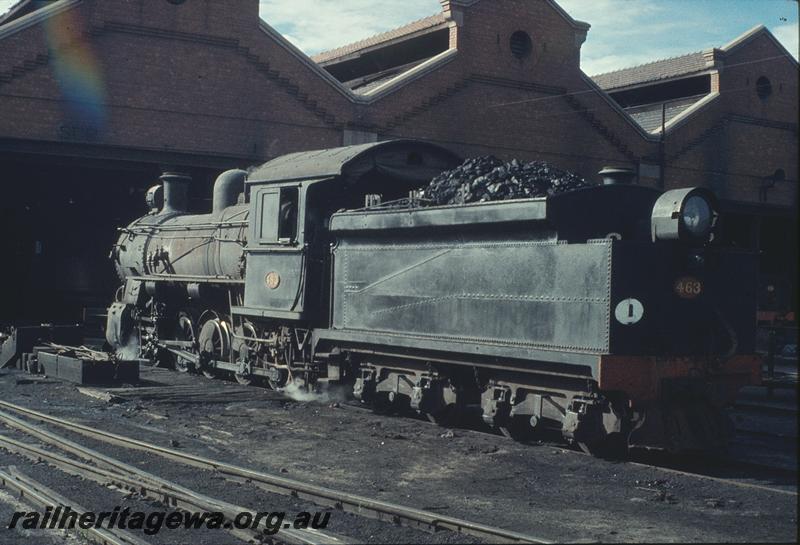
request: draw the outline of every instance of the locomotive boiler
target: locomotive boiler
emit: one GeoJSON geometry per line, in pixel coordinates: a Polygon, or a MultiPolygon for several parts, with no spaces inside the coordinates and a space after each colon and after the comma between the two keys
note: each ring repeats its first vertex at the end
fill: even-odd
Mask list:
{"type": "Polygon", "coordinates": [[[679,450],[717,448],[725,443],[728,428],[721,411],[741,386],[759,382],[761,361],[754,355],[756,257],[728,249],[712,240],[717,216],[713,194],[698,187],[663,192],[632,184],[601,185],[543,198],[430,207],[415,193],[436,175],[461,163],[460,159],[444,148],[423,142],[401,140],[285,155],[249,172],[229,171],[216,180],[212,213],[192,216],[186,212],[186,178],[170,173],[147,194],[151,212],[124,229],[112,253],[123,284],[109,311],[107,339],[112,346],[187,372],[232,373],[242,383],[260,382],[270,387],[347,385],[354,396],[380,411],[414,411],[440,422],[468,409],[478,410],[486,423],[513,437],[526,438],[540,430],[557,430],[589,452],[601,452],[613,445],[679,450]]]}

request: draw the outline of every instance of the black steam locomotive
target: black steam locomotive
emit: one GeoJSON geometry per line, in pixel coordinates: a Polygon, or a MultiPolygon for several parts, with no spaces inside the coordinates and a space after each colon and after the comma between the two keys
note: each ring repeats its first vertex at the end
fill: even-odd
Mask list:
{"type": "Polygon", "coordinates": [[[761,362],[754,354],[756,265],[754,256],[726,249],[712,242],[716,215],[713,195],[699,188],[662,192],[637,185],[600,185],[546,198],[428,207],[412,195],[434,176],[459,164],[460,159],[441,147],[416,141],[392,141],[282,156],[250,172],[229,171],[217,178],[210,215],[189,215],[186,211],[188,178],[168,173],[147,195],[151,212],[124,229],[112,255],[124,284],[108,312],[107,339],[122,357],[140,357],[209,375],[232,372],[241,383],[260,382],[273,388],[348,385],[354,396],[380,410],[414,410],[440,421],[465,408],[479,408],[485,422],[516,438],[539,430],[556,430],[591,452],[613,443],[670,450],[707,449],[724,444],[727,428],[719,409],[731,401],[739,387],[759,382],[761,362]]]}

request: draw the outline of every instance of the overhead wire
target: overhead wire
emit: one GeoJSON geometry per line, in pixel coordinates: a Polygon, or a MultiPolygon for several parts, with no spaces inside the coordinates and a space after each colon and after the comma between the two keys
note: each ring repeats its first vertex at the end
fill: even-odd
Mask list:
{"type": "MultiPolygon", "coordinates": [[[[576,154],[514,146],[500,145],[495,142],[491,144],[434,138],[428,138],[413,136],[418,139],[463,146],[503,149],[509,151],[533,153],[610,162],[620,162],[620,157],[611,158],[588,155],[584,153],[576,154]]],[[[501,103],[489,104],[483,108],[490,109],[553,100],[562,100],[566,97],[584,95],[597,95],[598,90],[593,88],[581,90],[501,103]]],[[[701,169],[683,166],[669,165],[668,168],[690,172],[698,172],[716,175],[724,175],[763,180],[762,176],[705,169],[701,169]]],[[[248,117],[246,120],[271,124],[318,130],[331,130],[331,126],[263,119],[257,120],[248,117]]],[[[563,117],[607,110],[607,106],[592,108],[580,108],[580,110],[536,115],[536,119],[563,117]]],[[[725,70],[735,67],[769,62],[781,59],[786,59],[787,55],[777,55],[737,63],[725,64],[725,70]]],[[[51,101],[57,101],[60,99],[40,97],[26,97],[5,93],[0,93],[3,96],[51,101]]],[[[751,87],[746,86],[741,88],[720,90],[719,94],[724,94],[749,90],[751,87]]],[[[409,135],[393,132],[382,132],[384,136],[405,137],[409,135]]],[[[231,119],[242,119],[232,116],[228,116],[213,113],[212,117],[231,119]]],[[[786,179],[782,183],[798,183],[798,180],[792,180],[786,179]]],[[[112,107],[131,107],[124,105],[108,105],[112,107]]]]}

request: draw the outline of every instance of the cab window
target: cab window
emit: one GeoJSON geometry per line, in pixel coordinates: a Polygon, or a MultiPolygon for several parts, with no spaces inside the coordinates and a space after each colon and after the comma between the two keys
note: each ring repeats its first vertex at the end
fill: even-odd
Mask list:
{"type": "Polygon", "coordinates": [[[298,219],[298,203],[299,193],[297,187],[287,187],[289,188],[271,189],[263,191],[259,194],[258,212],[260,216],[259,229],[257,236],[261,244],[273,244],[277,242],[283,244],[290,244],[296,241],[298,231],[297,227],[298,219]]]}
{"type": "Polygon", "coordinates": [[[290,243],[296,240],[297,234],[298,200],[298,188],[282,188],[280,191],[280,200],[278,228],[278,241],[285,243],[290,243]]]}

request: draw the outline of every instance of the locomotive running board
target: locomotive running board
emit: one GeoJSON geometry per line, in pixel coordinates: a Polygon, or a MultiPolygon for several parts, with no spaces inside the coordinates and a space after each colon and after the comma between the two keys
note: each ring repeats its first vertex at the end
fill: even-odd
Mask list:
{"type": "MultiPolygon", "coordinates": [[[[525,345],[503,344],[482,344],[468,343],[455,339],[438,339],[415,335],[384,332],[372,332],[350,329],[343,330],[325,329],[314,332],[313,346],[324,345],[323,351],[329,346],[347,346],[349,350],[371,351],[375,349],[383,349],[390,348],[409,357],[411,352],[430,354],[462,354],[470,360],[481,360],[488,361],[500,358],[504,361],[511,360],[526,362],[518,369],[522,371],[550,368],[555,372],[565,373],[565,367],[581,366],[587,374],[581,376],[597,377],[599,359],[601,352],[546,348],[525,345]],[[539,369],[527,366],[534,362],[539,369]]],[[[580,374],[573,370],[570,374],[580,374]]]]}

